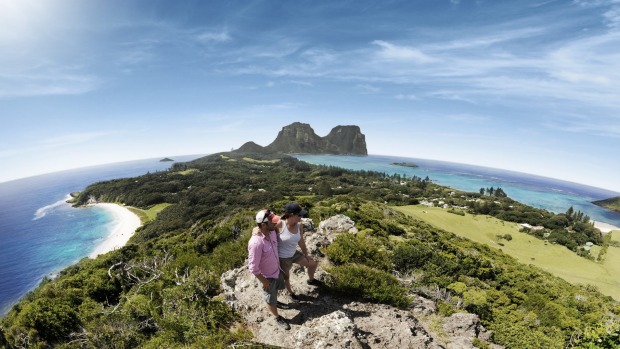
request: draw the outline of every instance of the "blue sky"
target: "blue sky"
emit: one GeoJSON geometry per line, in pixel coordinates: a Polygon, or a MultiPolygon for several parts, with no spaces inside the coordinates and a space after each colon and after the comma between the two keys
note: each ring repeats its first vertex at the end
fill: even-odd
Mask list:
{"type": "Polygon", "coordinates": [[[365,135],[369,153],[452,161],[532,173],[620,191],[620,28],[620,0],[529,1],[453,0],[386,1],[302,1],[0,0],[0,181],[66,169],[134,159],[228,151],[250,140],[267,146],[284,126],[296,121],[309,123],[321,137],[338,125],[359,125],[365,135]]]}

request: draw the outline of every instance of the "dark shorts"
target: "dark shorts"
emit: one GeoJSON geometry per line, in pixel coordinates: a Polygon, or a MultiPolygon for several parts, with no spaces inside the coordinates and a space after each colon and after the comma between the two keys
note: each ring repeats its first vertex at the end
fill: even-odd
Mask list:
{"type": "Polygon", "coordinates": [[[281,272],[278,278],[266,278],[270,281],[270,286],[268,291],[262,290],[262,295],[265,302],[272,305],[276,305],[277,301],[277,296],[278,290],[281,290],[285,288],[284,280],[281,272]]]}
{"type": "Polygon", "coordinates": [[[279,258],[281,270],[286,274],[283,276],[288,277],[289,272],[292,267],[292,264],[295,263],[299,264],[300,263],[298,262],[307,257],[299,251],[295,251],[295,253],[292,257],[288,258],[279,258]]]}

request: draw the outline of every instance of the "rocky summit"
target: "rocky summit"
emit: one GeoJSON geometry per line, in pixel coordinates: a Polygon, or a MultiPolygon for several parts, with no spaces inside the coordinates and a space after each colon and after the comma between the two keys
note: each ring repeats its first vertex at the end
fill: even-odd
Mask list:
{"type": "MultiPolygon", "coordinates": [[[[481,345],[486,348],[499,349],[504,347],[487,341],[493,335],[483,327],[477,314],[457,313],[447,317],[439,316],[435,301],[416,295],[407,309],[399,309],[388,305],[371,303],[339,296],[306,283],[307,276],[303,268],[295,265],[291,271],[291,285],[298,299],[294,300],[283,290],[277,299],[282,303],[279,314],[287,319],[292,328],[288,331],[278,327],[274,317],[269,313],[261,296],[261,285],[249,271],[246,262],[244,266],[226,272],[221,276],[222,296],[241,316],[254,335],[254,341],[277,348],[306,348],[311,349],[330,348],[369,349],[410,348],[431,349],[473,349],[481,345]]],[[[356,234],[355,223],[347,216],[337,215],[320,222],[318,231],[311,219],[303,218],[307,249],[319,262],[316,278],[325,280],[328,263],[320,250],[330,245],[338,234],[356,234]]]]}
{"type": "Polygon", "coordinates": [[[250,153],[283,153],[288,154],[292,153],[313,154],[356,155],[368,155],[365,140],[365,135],[361,133],[359,126],[352,125],[346,126],[335,126],[326,137],[321,137],[316,134],[309,124],[296,122],[282,128],[273,142],[267,146],[263,147],[253,142],[248,142],[238,149],[237,152],[250,153]]]}

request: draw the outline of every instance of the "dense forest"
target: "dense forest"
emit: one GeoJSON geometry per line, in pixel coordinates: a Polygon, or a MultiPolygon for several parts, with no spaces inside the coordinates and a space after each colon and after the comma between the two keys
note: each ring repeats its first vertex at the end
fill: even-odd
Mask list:
{"type": "Polygon", "coordinates": [[[227,270],[241,266],[247,256],[247,245],[255,211],[266,206],[278,212],[288,200],[296,200],[309,209],[311,217],[316,223],[336,214],[347,215],[356,222],[357,234],[341,234],[324,252],[332,263],[325,289],[335,295],[354,297],[407,309],[415,293],[435,300],[441,316],[463,311],[478,314],[485,327],[493,331],[493,341],[508,348],[618,348],[620,304],[591,287],[574,286],[535,267],[521,264],[501,252],[456,236],[394,211],[390,206],[421,203],[494,216],[501,219],[544,227],[543,238],[557,241],[576,251],[587,241],[601,243],[600,234],[581,213],[571,211],[557,214],[523,205],[494,190],[468,193],[436,185],[430,179],[312,165],[285,156],[274,158],[256,155],[226,153],[217,154],[188,163],[176,164],[168,171],[97,183],[86,188],[76,199],[76,206],[92,201],[121,203],[144,209],[161,204],[168,204],[156,218],[140,228],[125,247],[92,259],[86,258],[65,270],[55,279],[47,280],[21,300],[0,323],[0,348],[148,348],[181,347],[186,348],[263,347],[256,343],[235,312],[218,296],[220,275],[227,270]]]}

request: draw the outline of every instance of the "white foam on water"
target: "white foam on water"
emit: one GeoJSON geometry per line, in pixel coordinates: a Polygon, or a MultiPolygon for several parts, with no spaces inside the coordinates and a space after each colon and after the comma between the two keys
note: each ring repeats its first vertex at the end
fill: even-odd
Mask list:
{"type": "Polygon", "coordinates": [[[33,220],[37,220],[42,218],[46,216],[49,213],[53,212],[56,208],[61,206],[67,204],[67,199],[68,201],[71,197],[72,196],[68,195],[63,199],[58,201],[52,204],[44,206],[36,210],[33,220]]]}

